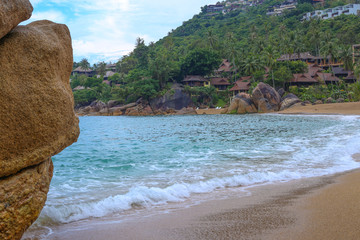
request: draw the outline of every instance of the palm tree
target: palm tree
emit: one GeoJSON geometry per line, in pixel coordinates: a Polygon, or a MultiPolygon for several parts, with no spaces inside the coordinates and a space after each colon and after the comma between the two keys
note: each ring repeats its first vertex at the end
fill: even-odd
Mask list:
{"type": "Polygon", "coordinates": [[[212,30],[211,29],[207,32],[207,36],[208,42],[212,50],[213,48],[213,51],[216,47],[216,45],[218,41],[212,30]]]}
{"type": "Polygon", "coordinates": [[[265,50],[264,61],[266,65],[269,69],[271,71],[273,87],[275,88],[274,75],[273,70],[277,62],[277,60],[276,60],[278,56],[276,51],[272,46],[268,46],[265,50]]]}
{"type": "Polygon", "coordinates": [[[80,61],[79,66],[84,70],[90,69],[90,64],[86,58],[84,58],[80,61]]]}
{"type": "Polygon", "coordinates": [[[350,46],[343,46],[342,48],[341,46],[339,53],[339,57],[342,62],[344,66],[345,70],[352,70],[353,68],[353,54],[352,47],[350,46]]]}
{"type": "Polygon", "coordinates": [[[262,65],[261,61],[256,57],[254,55],[250,55],[244,60],[243,65],[243,69],[246,75],[252,76],[253,83],[255,80],[253,75],[257,70],[261,69],[262,65]]]}

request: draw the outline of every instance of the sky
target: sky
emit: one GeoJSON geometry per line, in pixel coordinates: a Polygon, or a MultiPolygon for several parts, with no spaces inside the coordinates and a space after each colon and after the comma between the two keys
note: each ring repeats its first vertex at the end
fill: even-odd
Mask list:
{"type": "Polygon", "coordinates": [[[204,5],[215,3],[215,0],[184,0],[180,1],[170,0],[30,0],[34,8],[33,14],[30,20],[26,21],[25,24],[33,21],[46,19],[59,23],[65,24],[69,27],[72,37],[74,56],[74,61],[80,62],[82,58],[87,58],[91,64],[101,61],[110,62],[115,62],[119,59],[133,50],[135,45],[136,37],[144,38],[146,45],[152,41],[155,42],[168,34],[171,30],[176,28],[194,15],[199,13],[204,5]]]}

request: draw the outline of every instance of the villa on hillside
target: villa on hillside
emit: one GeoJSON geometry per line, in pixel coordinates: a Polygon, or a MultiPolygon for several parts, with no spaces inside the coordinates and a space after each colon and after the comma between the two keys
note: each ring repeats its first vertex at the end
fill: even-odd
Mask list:
{"type": "Polygon", "coordinates": [[[331,59],[331,62],[329,55],[328,57],[324,57],[322,56],[316,57],[312,55],[308,52],[304,52],[304,53],[297,54],[297,53],[289,55],[290,54],[285,54],[276,60],[279,61],[302,61],[308,64],[308,65],[313,64],[315,64],[321,67],[338,66],[343,65],[343,63],[337,59],[331,59]]]}
{"type": "Polygon", "coordinates": [[[215,87],[218,91],[222,91],[227,90],[228,86],[230,86],[230,83],[228,79],[226,78],[214,77],[216,78],[210,78],[210,85],[215,87]]]}
{"type": "Polygon", "coordinates": [[[192,87],[203,87],[208,86],[210,85],[210,81],[201,76],[197,75],[187,75],[182,82],[186,85],[192,87]]]}
{"type": "Polygon", "coordinates": [[[116,72],[116,64],[110,64],[112,63],[106,65],[106,70],[109,71],[116,72]]]}
{"type": "Polygon", "coordinates": [[[293,74],[293,78],[289,81],[287,82],[287,86],[308,86],[321,83],[328,84],[332,84],[336,82],[339,82],[341,79],[331,73],[324,73],[322,68],[315,64],[308,66],[308,72],[306,73],[293,74]]]}
{"type": "Polygon", "coordinates": [[[240,79],[236,81],[234,85],[230,90],[232,93],[233,91],[233,96],[237,95],[239,93],[243,92],[248,93],[250,89],[251,85],[251,82],[246,80],[240,79]]]}
{"type": "Polygon", "coordinates": [[[318,10],[311,12],[309,12],[303,15],[303,20],[309,20],[313,18],[319,18],[324,20],[334,18],[343,14],[348,15],[355,15],[360,16],[360,4],[349,4],[344,6],[340,6],[333,8],[322,10],[318,10]]]}
{"type": "Polygon", "coordinates": [[[96,73],[97,72],[91,69],[83,69],[82,67],[78,67],[74,70],[73,70],[71,74],[73,75],[73,76],[77,74],[80,75],[86,75],[88,77],[93,77],[96,73]]]}
{"type": "Polygon", "coordinates": [[[273,6],[269,8],[267,13],[266,14],[266,15],[271,16],[273,15],[278,16],[282,15],[285,12],[283,11],[289,10],[296,9],[297,5],[297,0],[288,0],[282,3],[283,4],[273,6]]]}
{"type": "Polygon", "coordinates": [[[222,63],[221,64],[217,70],[215,70],[215,73],[229,73],[233,72],[232,68],[232,64],[226,59],[223,59],[222,63]]]}

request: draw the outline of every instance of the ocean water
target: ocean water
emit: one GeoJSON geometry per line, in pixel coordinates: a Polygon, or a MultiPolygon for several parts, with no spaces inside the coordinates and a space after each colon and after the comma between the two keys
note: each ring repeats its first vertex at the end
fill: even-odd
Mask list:
{"type": "Polygon", "coordinates": [[[348,170],[360,167],[360,163],[353,160],[352,155],[360,152],[360,118],[353,116],[309,116],[277,115],[216,115],[141,117],[80,117],[81,134],[77,142],[53,158],[55,170],[46,205],[34,226],[46,228],[86,219],[126,214],[133,209],[147,209],[158,206],[187,201],[196,195],[197,197],[225,189],[231,189],[259,184],[325,175],[348,170]]]}

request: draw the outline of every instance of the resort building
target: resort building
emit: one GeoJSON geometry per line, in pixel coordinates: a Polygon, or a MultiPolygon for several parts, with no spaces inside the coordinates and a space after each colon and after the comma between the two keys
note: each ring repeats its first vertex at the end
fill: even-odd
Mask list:
{"type": "Polygon", "coordinates": [[[94,70],[90,69],[84,69],[81,67],[80,67],[76,68],[76,69],[72,71],[72,74],[73,76],[78,74],[79,75],[86,75],[88,77],[92,77],[97,73],[94,70]]]}
{"type": "MultiPolygon", "coordinates": [[[[234,96],[238,94],[238,93],[245,92],[245,93],[249,92],[251,86],[251,82],[246,80],[240,79],[236,81],[234,85],[230,90],[233,94],[234,96]]],[[[251,79],[251,77],[248,78],[251,79]]]]}
{"type": "Polygon", "coordinates": [[[332,66],[339,66],[343,65],[343,63],[337,59],[331,59],[330,56],[326,57],[320,56],[316,57],[312,55],[308,52],[303,52],[305,53],[295,54],[290,54],[292,55],[286,54],[281,56],[277,61],[302,61],[310,65],[315,64],[319,66],[320,67],[324,67],[326,68],[332,66]]]}
{"type": "Polygon", "coordinates": [[[289,0],[285,2],[284,2],[280,5],[276,5],[269,9],[269,11],[265,14],[269,16],[274,15],[279,16],[283,14],[285,10],[289,10],[296,9],[297,5],[297,1],[295,0],[289,0]]]}
{"type": "Polygon", "coordinates": [[[232,65],[227,59],[223,59],[223,60],[220,66],[219,65],[219,69],[214,72],[218,73],[231,73],[232,71],[232,65]]]}
{"type": "Polygon", "coordinates": [[[322,10],[318,10],[304,14],[303,16],[303,20],[309,20],[313,18],[319,18],[324,20],[334,18],[343,14],[348,15],[355,15],[360,16],[360,4],[349,4],[344,6],[340,6],[333,8],[322,10]]]}
{"type": "Polygon", "coordinates": [[[319,83],[317,82],[319,81],[314,78],[308,73],[301,73],[299,74],[293,74],[293,78],[286,84],[289,86],[298,86],[298,87],[302,86],[306,86],[313,85],[319,83]]]}
{"type": "Polygon", "coordinates": [[[216,78],[211,78],[210,81],[210,85],[215,87],[217,90],[222,91],[227,90],[228,86],[230,86],[230,83],[228,79],[227,78],[223,78],[215,77],[216,78]]]}
{"type": "Polygon", "coordinates": [[[197,75],[187,75],[183,81],[181,82],[185,83],[183,84],[191,87],[199,87],[210,86],[210,81],[201,76],[197,75]]]}

